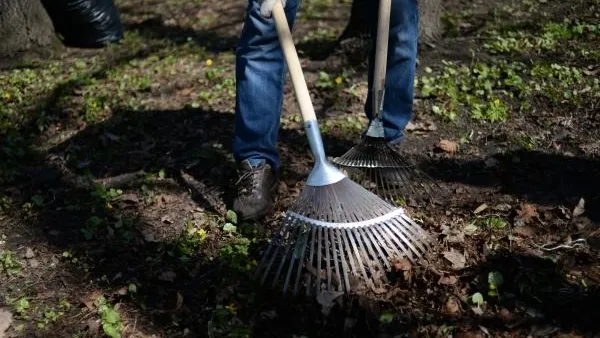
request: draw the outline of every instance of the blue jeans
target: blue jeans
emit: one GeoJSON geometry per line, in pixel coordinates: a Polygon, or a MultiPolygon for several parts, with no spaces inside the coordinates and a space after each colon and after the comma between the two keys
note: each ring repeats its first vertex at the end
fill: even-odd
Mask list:
{"type": "MultiPolygon", "coordinates": [[[[232,144],[235,161],[249,160],[255,166],[266,161],[276,169],[280,167],[280,157],[277,147],[284,86],[285,62],[273,20],[263,18],[260,14],[260,5],[257,0],[249,0],[245,22],[236,54],[236,101],[234,134],[232,144]]],[[[403,131],[412,116],[413,89],[416,61],[419,17],[416,0],[392,0],[384,105],[381,113],[386,139],[391,143],[401,142],[403,136],[403,131]]],[[[290,29],[293,27],[300,0],[287,0],[285,10],[290,29]]],[[[370,54],[369,85],[369,92],[365,105],[365,115],[372,120],[371,94],[372,70],[374,62],[374,51],[370,54]]],[[[374,38],[376,33],[378,5],[375,0],[369,17],[374,38]]]]}

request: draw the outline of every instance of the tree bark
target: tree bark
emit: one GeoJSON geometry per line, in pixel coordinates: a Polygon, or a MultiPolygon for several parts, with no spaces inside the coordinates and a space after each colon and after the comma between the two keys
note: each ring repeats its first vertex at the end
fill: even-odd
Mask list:
{"type": "Polygon", "coordinates": [[[11,61],[21,53],[46,47],[56,41],[52,24],[44,8],[39,0],[0,0],[0,63],[11,61]]]}
{"type": "Polygon", "coordinates": [[[419,32],[420,30],[419,39],[421,44],[433,43],[440,38],[443,32],[443,25],[441,19],[443,8],[443,0],[419,0],[420,23],[419,32]]]}
{"type": "MultiPolygon", "coordinates": [[[[419,40],[421,44],[426,43],[431,43],[438,39],[441,35],[443,28],[441,20],[441,16],[443,8],[442,0],[418,0],[419,11],[420,15],[419,40]]],[[[370,35],[368,23],[367,13],[369,13],[369,7],[373,6],[372,0],[354,0],[352,4],[350,18],[346,27],[340,38],[340,41],[352,38],[368,36],[370,35]]]]}

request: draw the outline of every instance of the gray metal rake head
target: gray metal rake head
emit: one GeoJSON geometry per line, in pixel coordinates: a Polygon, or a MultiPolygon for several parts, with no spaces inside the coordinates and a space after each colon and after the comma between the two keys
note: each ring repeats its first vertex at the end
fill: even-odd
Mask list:
{"type": "Polygon", "coordinates": [[[402,208],[396,208],[351,180],[346,178],[339,182],[325,187],[306,186],[296,202],[284,216],[282,228],[273,237],[258,267],[256,273],[262,285],[270,282],[272,288],[280,285],[284,294],[291,290],[295,296],[301,289],[305,289],[307,295],[314,294],[318,295],[321,291],[335,291],[347,293],[364,288],[377,288],[387,282],[386,274],[391,268],[391,262],[397,259],[406,257],[413,262],[422,257],[429,248],[430,240],[429,235],[415,222],[407,216],[402,208]],[[321,202],[317,205],[310,202],[316,200],[321,202]]]}
{"type": "Polygon", "coordinates": [[[361,142],[341,156],[335,158],[331,161],[345,172],[350,178],[394,205],[402,205],[406,198],[434,199],[444,195],[446,191],[423,171],[395,150],[385,139],[382,135],[364,135],[361,142]]]}

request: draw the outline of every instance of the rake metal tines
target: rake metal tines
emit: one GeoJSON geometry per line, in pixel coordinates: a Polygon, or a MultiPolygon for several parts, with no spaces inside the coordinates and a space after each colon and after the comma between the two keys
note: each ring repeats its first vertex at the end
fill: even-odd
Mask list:
{"type": "Polygon", "coordinates": [[[307,187],[293,208],[285,214],[281,230],[275,234],[263,257],[256,273],[262,284],[270,284],[273,289],[279,285],[284,294],[291,290],[295,296],[301,289],[305,289],[307,295],[318,295],[323,291],[348,293],[352,291],[366,288],[375,289],[387,282],[386,271],[390,271],[392,262],[396,259],[405,257],[413,262],[422,257],[429,248],[429,237],[421,227],[407,216],[402,208],[396,208],[347,178],[330,188],[307,187]],[[311,199],[325,202],[309,209],[305,208],[311,199]]]}
{"type": "Polygon", "coordinates": [[[341,156],[333,159],[331,161],[347,174],[350,178],[394,205],[402,205],[404,199],[408,197],[420,197],[432,199],[439,196],[444,191],[432,178],[406,159],[388,144],[384,137],[378,137],[364,136],[362,142],[351,149],[341,156]]]}

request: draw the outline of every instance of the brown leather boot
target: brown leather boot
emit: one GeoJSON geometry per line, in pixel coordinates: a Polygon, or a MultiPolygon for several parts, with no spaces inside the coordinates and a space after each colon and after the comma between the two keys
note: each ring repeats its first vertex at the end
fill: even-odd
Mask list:
{"type": "Polygon", "coordinates": [[[233,211],[237,213],[238,218],[243,220],[250,219],[256,219],[265,216],[273,210],[274,206],[274,190],[277,180],[277,175],[269,164],[265,163],[257,167],[252,167],[249,161],[246,160],[241,162],[238,171],[238,179],[235,184],[236,194],[233,204],[233,211]]]}

